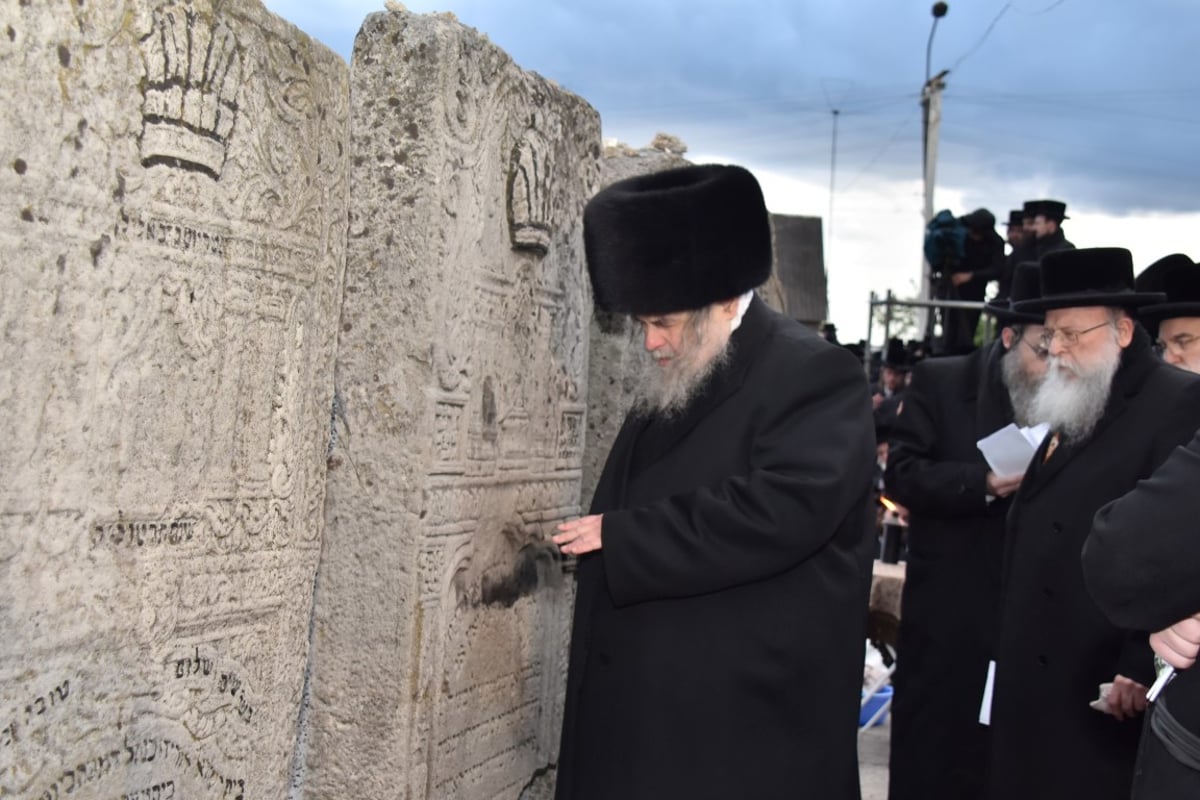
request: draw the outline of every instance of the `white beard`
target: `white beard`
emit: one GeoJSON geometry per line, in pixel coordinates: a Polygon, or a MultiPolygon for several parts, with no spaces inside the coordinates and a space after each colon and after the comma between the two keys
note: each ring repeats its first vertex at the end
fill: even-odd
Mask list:
{"type": "Polygon", "coordinates": [[[1035,421],[1048,423],[1051,429],[1071,441],[1081,441],[1089,436],[1103,415],[1111,392],[1112,380],[1120,364],[1121,347],[1113,340],[1111,350],[1102,362],[1090,368],[1077,368],[1069,365],[1056,356],[1048,356],[1047,372],[1033,399],[1031,412],[1035,421]]]}
{"type": "Polygon", "coordinates": [[[639,365],[633,378],[634,385],[632,408],[635,412],[648,415],[656,414],[669,418],[682,412],[694,401],[712,374],[729,360],[731,351],[729,333],[718,342],[719,333],[712,329],[711,318],[707,316],[685,335],[683,347],[677,353],[664,348],[648,353],[643,350],[638,360],[639,365]],[[664,366],[657,365],[656,358],[671,357],[671,362],[664,366]],[[708,354],[715,347],[715,352],[708,354]]]}

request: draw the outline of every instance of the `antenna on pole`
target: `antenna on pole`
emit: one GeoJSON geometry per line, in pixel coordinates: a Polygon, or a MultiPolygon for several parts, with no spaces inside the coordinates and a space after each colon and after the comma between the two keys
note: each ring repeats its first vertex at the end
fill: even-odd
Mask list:
{"type": "MultiPolygon", "coordinates": [[[[933,39],[939,20],[948,13],[948,3],[938,1],[931,8],[933,20],[926,50],[926,79],[921,91],[921,103],[923,122],[923,146],[922,155],[924,191],[923,216],[925,227],[933,217],[933,201],[936,167],[938,130],[941,116],[941,92],[945,87],[944,79],[949,70],[944,70],[936,76],[931,75],[931,55],[933,39]]],[[[922,248],[922,273],[921,298],[925,300],[934,300],[933,266],[927,262],[922,248]]],[[[921,327],[927,339],[932,337],[935,322],[933,310],[922,308],[921,313],[921,327]]]]}
{"type": "Polygon", "coordinates": [[[829,263],[832,246],[834,226],[834,205],[838,125],[840,110],[832,107],[832,129],[829,203],[827,233],[827,241],[825,249],[825,263],[829,263]]]}

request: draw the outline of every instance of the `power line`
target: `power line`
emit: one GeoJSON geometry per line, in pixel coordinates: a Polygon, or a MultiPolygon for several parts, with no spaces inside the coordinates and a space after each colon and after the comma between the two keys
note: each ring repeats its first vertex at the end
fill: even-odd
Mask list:
{"type": "Polygon", "coordinates": [[[969,57],[979,50],[988,38],[1000,20],[1011,7],[1011,2],[1007,2],[1000,10],[998,14],[994,17],[981,37],[976,44],[955,62],[950,68],[950,72],[955,72],[962,63],[969,57]]]}
{"type": "Polygon", "coordinates": [[[857,182],[884,154],[896,141],[901,131],[912,123],[913,119],[905,119],[900,122],[893,131],[892,134],[885,143],[847,185],[843,188],[843,192],[847,192],[855,186],[857,182]]]}

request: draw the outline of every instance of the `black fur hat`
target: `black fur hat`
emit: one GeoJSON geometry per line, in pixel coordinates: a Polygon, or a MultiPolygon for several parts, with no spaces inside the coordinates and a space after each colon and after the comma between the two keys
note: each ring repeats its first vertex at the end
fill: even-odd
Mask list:
{"type": "Polygon", "coordinates": [[[598,193],[584,209],[584,236],[587,264],[596,306],[605,311],[638,314],[668,313],[696,309],[738,296],[763,284],[770,276],[773,261],[770,224],[761,189],[751,173],[737,166],[699,165],[659,172],[616,182],[598,193]]]}
{"type": "Polygon", "coordinates": [[[1100,306],[1134,308],[1163,301],[1163,293],[1135,291],[1131,252],[1123,248],[1088,248],[1055,251],[1045,255],[1040,261],[1041,285],[1040,298],[1014,302],[1014,310],[1025,313],[1072,307],[1100,306]]]}

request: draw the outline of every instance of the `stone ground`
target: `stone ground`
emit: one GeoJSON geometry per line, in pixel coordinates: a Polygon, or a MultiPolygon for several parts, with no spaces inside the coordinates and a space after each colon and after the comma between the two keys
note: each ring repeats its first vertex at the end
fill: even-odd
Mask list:
{"type": "Polygon", "coordinates": [[[888,779],[888,755],[890,736],[890,713],[888,719],[881,725],[869,729],[859,734],[859,759],[862,800],[886,800],[888,779]]]}

